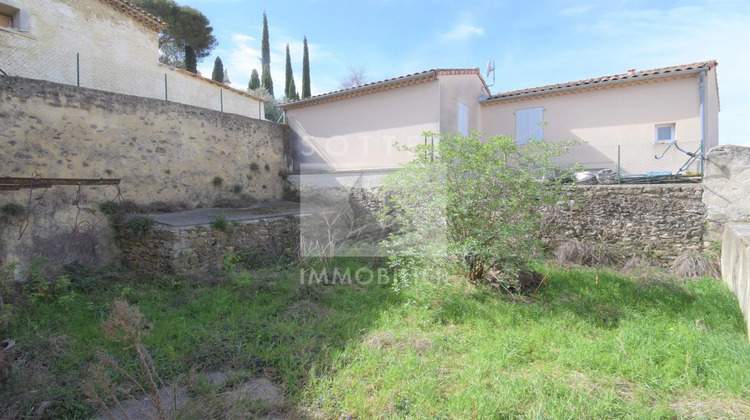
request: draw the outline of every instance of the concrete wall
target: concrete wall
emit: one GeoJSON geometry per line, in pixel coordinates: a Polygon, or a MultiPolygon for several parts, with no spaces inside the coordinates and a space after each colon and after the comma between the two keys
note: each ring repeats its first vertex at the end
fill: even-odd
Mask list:
{"type": "Polygon", "coordinates": [[[112,92],[173,101],[220,111],[226,112],[261,119],[264,115],[262,102],[248,94],[198,76],[160,64],[158,60],[158,30],[131,17],[102,0],[3,0],[3,2],[20,9],[28,18],[27,30],[3,29],[0,33],[0,68],[9,75],[50,81],[112,92]]]}
{"type": "Polygon", "coordinates": [[[295,146],[299,167],[303,171],[355,170],[393,168],[411,159],[411,153],[396,150],[392,145],[396,142],[413,145],[425,142],[421,134],[425,131],[438,132],[439,128],[439,114],[440,86],[436,80],[408,86],[287,110],[287,122],[295,134],[295,146]]]}
{"type": "MultiPolygon", "coordinates": [[[[579,163],[590,169],[617,169],[617,145],[621,145],[622,173],[640,174],[648,171],[668,170],[674,173],[684,164],[689,156],[672,149],[660,160],[653,157],[667,150],[668,144],[655,144],[655,128],[656,124],[675,123],[675,135],[681,147],[694,153],[700,146],[701,134],[699,74],[671,79],[657,79],[651,83],[614,85],[608,88],[545,97],[539,96],[482,104],[481,117],[482,131],[490,135],[515,135],[515,110],[536,107],[544,107],[544,119],[548,124],[544,128],[544,139],[553,141],[580,140],[588,142],[582,146],[574,148],[568,156],[558,161],[564,165],[579,163]]],[[[714,137],[709,142],[718,142],[717,115],[715,81],[715,68],[709,72],[708,79],[712,83],[706,91],[708,96],[707,116],[710,126],[708,130],[714,137]]],[[[689,169],[700,170],[697,162],[689,169]]]]}
{"type": "Polygon", "coordinates": [[[750,222],[750,147],[746,147],[734,145],[722,145],[708,151],[705,162],[704,191],[703,200],[707,209],[706,219],[708,238],[712,240],[719,240],[726,222],[750,222]]]}
{"type": "MultiPolygon", "coordinates": [[[[188,207],[209,206],[219,199],[233,199],[248,195],[260,200],[281,198],[284,182],[278,172],[287,168],[285,153],[285,128],[277,124],[199,108],[156,100],[116,94],[29,79],[2,77],[0,83],[0,176],[68,178],[121,178],[120,190],[123,198],[141,203],[176,202],[188,207]],[[220,187],[213,184],[215,176],[224,179],[220,187]]],[[[41,191],[0,192],[0,206],[11,202],[34,208],[28,228],[22,239],[18,240],[18,229],[22,221],[15,218],[1,225],[0,265],[14,261],[26,264],[35,258],[50,254],[49,244],[57,241],[65,249],[65,237],[79,226],[96,226],[101,233],[109,229],[97,207],[100,202],[117,198],[117,190],[112,187],[81,187],[81,197],[77,197],[77,187],[52,187],[46,194],[41,191]]],[[[96,240],[86,258],[97,263],[111,261],[113,256],[107,240],[96,240]]],[[[75,259],[64,249],[50,256],[59,261],[75,259]]]]}
{"type": "Polygon", "coordinates": [[[723,280],[733,292],[737,298],[746,322],[748,332],[750,332],[750,224],[729,223],[724,226],[722,241],[722,258],[721,263],[723,280]]]}

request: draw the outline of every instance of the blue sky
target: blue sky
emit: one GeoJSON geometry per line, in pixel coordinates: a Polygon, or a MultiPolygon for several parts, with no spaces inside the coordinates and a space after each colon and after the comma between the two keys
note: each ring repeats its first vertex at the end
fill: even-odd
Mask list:
{"type": "Polygon", "coordinates": [[[750,0],[672,1],[668,0],[576,1],[541,1],[357,0],[344,1],[176,0],[202,11],[210,20],[219,43],[213,54],[198,65],[203,75],[210,74],[215,56],[220,56],[235,88],[246,88],[252,69],[259,69],[263,10],[267,12],[271,47],[272,74],[278,97],[284,82],[285,47],[289,42],[297,88],[301,86],[302,38],[307,35],[311,57],[311,85],[313,95],[335,90],[352,66],[364,68],[368,81],[375,81],[435,68],[484,68],[488,59],[495,60],[497,69],[493,93],[625,72],[629,68],[647,69],[714,59],[719,62],[718,70],[721,106],[720,119],[720,143],[750,145],[750,0]]]}

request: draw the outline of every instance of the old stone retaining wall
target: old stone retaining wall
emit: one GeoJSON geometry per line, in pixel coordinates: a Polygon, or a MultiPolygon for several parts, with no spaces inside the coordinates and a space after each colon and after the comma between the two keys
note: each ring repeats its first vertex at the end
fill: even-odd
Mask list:
{"type": "Polygon", "coordinates": [[[292,256],[297,250],[299,234],[299,216],[281,216],[230,224],[225,232],[206,226],[196,226],[184,228],[170,228],[158,224],[140,236],[123,239],[123,260],[128,266],[148,272],[174,273],[204,271],[219,269],[233,258],[251,258],[263,261],[273,261],[282,256],[292,256]]]}
{"type": "MultiPolygon", "coordinates": [[[[121,178],[121,197],[142,204],[165,202],[188,208],[213,205],[216,201],[249,198],[274,200],[281,197],[285,181],[279,172],[287,169],[288,146],[284,125],[165,101],[125,95],[36,80],[0,76],[0,176],[66,178],[121,178]]],[[[29,217],[0,214],[0,266],[14,261],[26,265],[39,257],[48,257],[54,265],[80,259],[95,266],[115,261],[117,257],[108,223],[99,210],[98,203],[119,198],[115,187],[57,186],[48,190],[0,192],[0,209],[9,202],[23,206],[29,217]],[[19,226],[26,223],[28,227],[19,240],[19,226]]]]}
{"type": "Polygon", "coordinates": [[[707,238],[711,240],[720,240],[724,226],[728,222],[750,222],[750,147],[731,145],[721,145],[710,150],[706,155],[703,198],[707,212],[706,216],[707,238]]]}
{"type": "Polygon", "coordinates": [[[555,243],[570,239],[577,239],[588,243],[606,244],[608,249],[619,255],[649,255],[666,264],[686,250],[700,250],[704,248],[703,237],[703,222],[705,211],[701,200],[703,191],[700,184],[665,184],[661,185],[597,185],[572,187],[567,199],[551,209],[548,230],[551,242],[555,243]]]}

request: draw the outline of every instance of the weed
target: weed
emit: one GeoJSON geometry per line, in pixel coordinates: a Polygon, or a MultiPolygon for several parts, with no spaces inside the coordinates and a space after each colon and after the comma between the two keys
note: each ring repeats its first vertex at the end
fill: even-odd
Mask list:
{"type": "Polygon", "coordinates": [[[238,194],[242,192],[243,188],[242,185],[238,184],[234,184],[236,185],[233,185],[231,190],[234,194],[238,194]]]}
{"type": "Polygon", "coordinates": [[[218,176],[215,176],[212,181],[212,185],[217,188],[222,186],[224,181],[222,177],[218,176]]]}
{"type": "Polygon", "coordinates": [[[6,216],[15,217],[23,217],[26,213],[26,209],[24,206],[14,203],[8,203],[0,207],[0,212],[6,216]]]}
{"type": "Polygon", "coordinates": [[[555,249],[554,254],[557,262],[562,266],[579,265],[597,267],[614,264],[615,259],[613,255],[609,252],[601,245],[596,245],[584,243],[577,240],[570,240],[561,244],[555,249]]]}
{"type": "Polygon", "coordinates": [[[219,214],[214,217],[209,226],[214,230],[225,232],[229,229],[229,225],[227,217],[225,214],[219,214]]]}
{"type": "Polygon", "coordinates": [[[265,164],[264,167],[266,171],[270,171],[270,169],[271,169],[269,164],[265,164]]]}
{"type": "Polygon", "coordinates": [[[104,172],[109,176],[111,176],[113,173],[114,172],[110,169],[105,169],[104,172]]]}
{"type": "Polygon", "coordinates": [[[169,169],[167,169],[163,171],[164,173],[168,175],[171,174],[171,170],[169,169]]]}
{"type": "Polygon", "coordinates": [[[703,277],[705,276],[717,278],[721,277],[720,267],[716,257],[710,258],[703,254],[693,251],[683,253],[679,256],[671,263],[670,268],[676,275],[683,277],[703,277]]]}
{"type": "Polygon", "coordinates": [[[267,189],[267,187],[264,183],[262,186],[263,189],[267,189]]]}
{"type": "Polygon", "coordinates": [[[129,236],[137,238],[142,236],[148,232],[153,226],[155,222],[153,218],[146,216],[135,216],[130,218],[125,222],[124,227],[126,232],[125,236],[129,236]]]}
{"type": "Polygon", "coordinates": [[[254,172],[259,172],[260,167],[259,166],[257,163],[253,162],[249,165],[249,169],[254,172]]]}
{"type": "Polygon", "coordinates": [[[114,215],[120,211],[120,205],[112,200],[108,200],[99,204],[99,210],[104,214],[110,216],[114,215]]]}

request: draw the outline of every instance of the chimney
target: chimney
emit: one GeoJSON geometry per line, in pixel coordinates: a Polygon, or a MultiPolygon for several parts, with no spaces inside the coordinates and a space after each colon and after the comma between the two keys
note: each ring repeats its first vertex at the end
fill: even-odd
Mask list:
{"type": "Polygon", "coordinates": [[[634,76],[635,72],[635,69],[628,69],[627,73],[629,77],[630,76],[634,76]]]}

